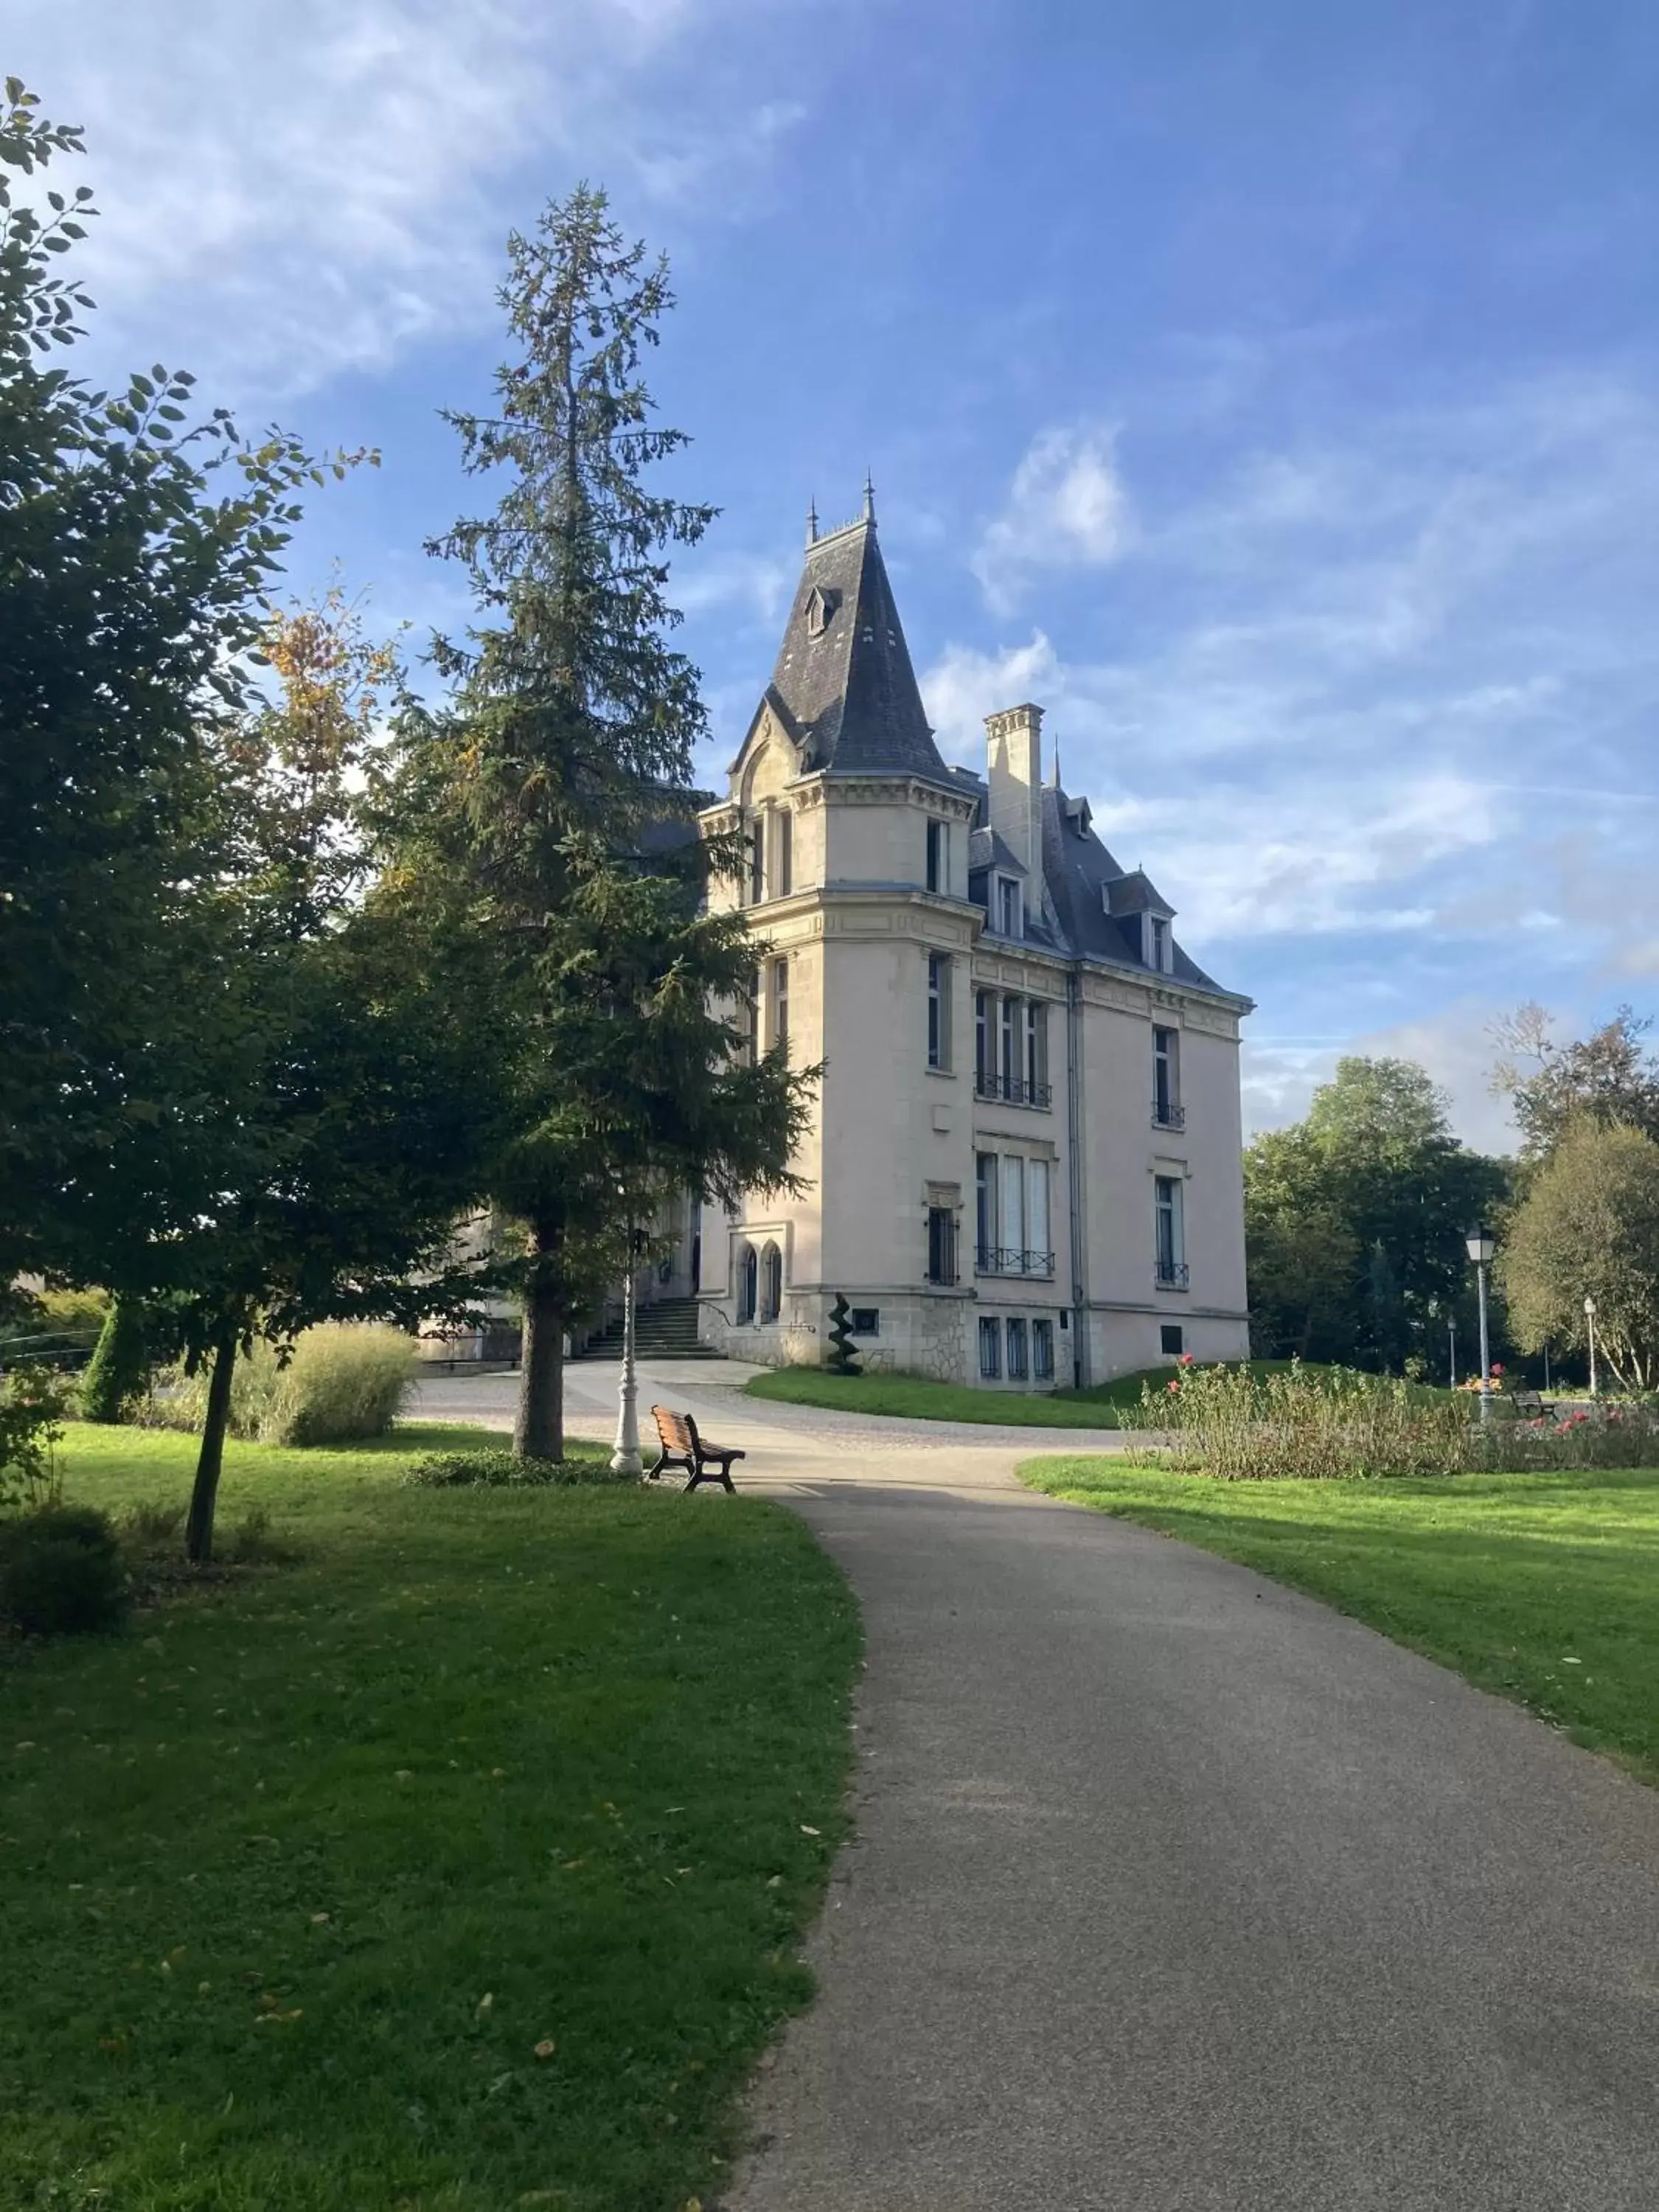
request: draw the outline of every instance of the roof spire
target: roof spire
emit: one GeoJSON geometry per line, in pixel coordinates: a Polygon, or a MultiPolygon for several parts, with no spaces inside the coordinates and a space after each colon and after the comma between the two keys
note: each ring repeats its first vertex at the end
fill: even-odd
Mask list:
{"type": "Polygon", "coordinates": [[[814,496],[810,495],[807,521],[806,543],[809,546],[817,543],[818,537],[818,519],[814,496]]]}
{"type": "Polygon", "coordinates": [[[1053,755],[1050,776],[1051,787],[1056,790],[1061,789],[1060,746],[1056,739],[1053,755]]]}
{"type": "Polygon", "coordinates": [[[873,483],[870,471],[867,467],[863,495],[863,520],[873,524],[875,520],[873,483]]]}

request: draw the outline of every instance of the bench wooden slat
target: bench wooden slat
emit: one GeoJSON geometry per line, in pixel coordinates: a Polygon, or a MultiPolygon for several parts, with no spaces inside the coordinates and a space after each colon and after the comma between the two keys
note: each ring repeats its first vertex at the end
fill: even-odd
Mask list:
{"type": "Polygon", "coordinates": [[[654,1480],[668,1467],[684,1468],[690,1476],[688,1492],[704,1481],[718,1480],[728,1492],[735,1492],[730,1473],[732,1462],[747,1456],[742,1449],[719,1446],[700,1437],[693,1417],[668,1407],[653,1405],[651,1410],[658,1434],[660,1452],[657,1462],[647,1473],[654,1480]]]}

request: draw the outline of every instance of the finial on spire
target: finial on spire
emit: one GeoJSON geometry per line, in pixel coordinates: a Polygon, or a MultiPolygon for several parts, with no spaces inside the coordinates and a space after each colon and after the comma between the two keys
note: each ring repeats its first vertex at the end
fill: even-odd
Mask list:
{"type": "Polygon", "coordinates": [[[864,487],[863,502],[863,519],[872,524],[875,520],[873,483],[870,471],[866,468],[866,476],[864,487]]]}
{"type": "Polygon", "coordinates": [[[809,546],[816,543],[819,535],[817,513],[816,508],[815,495],[809,498],[806,542],[809,546]]]}

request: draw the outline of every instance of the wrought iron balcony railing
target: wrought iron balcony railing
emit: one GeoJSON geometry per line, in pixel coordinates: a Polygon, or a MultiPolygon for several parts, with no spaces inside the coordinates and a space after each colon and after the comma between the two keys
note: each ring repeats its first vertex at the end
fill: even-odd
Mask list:
{"type": "Polygon", "coordinates": [[[1054,1254],[1049,1251],[978,1246],[975,1254],[975,1273],[983,1275],[1014,1275],[1052,1279],[1054,1269],[1054,1254]]]}
{"type": "Polygon", "coordinates": [[[1034,1107],[1041,1110],[1050,1110],[1052,1104],[1052,1086],[1047,1083],[1031,1084],[1017,1076],[1001,1074],[981,1069],[975,1072],[975,1093],[977,1097],[1034,1107]]]}
{"type": "Polygon", "coordinates": [[[1152,1110],[1152,1123],[1154,1127],[1175,1131],[1184,1130],[1186,1118],[1184,1107],[1168,1099],[1161,1100],[1155,1097],[1152,1110]]]}
{"type": "Polygon", "coordinates": [[[1184,1290],[1188,1287],[1188,1266],[1183,1261],[1176,1261],[1159,1256],[1155,1262],[1155,1281],[1158,1288],[1184,1290]]]}

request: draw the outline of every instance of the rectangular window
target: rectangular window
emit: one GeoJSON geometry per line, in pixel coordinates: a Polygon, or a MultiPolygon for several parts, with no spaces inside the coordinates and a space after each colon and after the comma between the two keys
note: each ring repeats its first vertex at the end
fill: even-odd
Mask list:
{"type": "Polygon", "coordinates": [[[771,1040],[773,1048],[787,1058],[789,1030],[789,963],[787,958],[781,958],[772,963],[772,1025],[771,1040]]]}
{"type": "Polygon", "coordinates": [[[1170,1028],[1156,1027],[1152,1030],[1154,1092],[1152,1117],[1157,1127],[1180,1127],[1183,1121],[1179,1092],[1179,1032],[1170,1028]]]}
{"type": "Polygon", "coordinates": [[[1006,1340],[1007,1373],[1009,1379],[1026,1380],[1028,1371],[1027,1322],[1022,1317],[1010,1317],[1006,1323],[1006,1340]]]}
{"type": "Polygon", "coordinates": [[[1010,1098],[1018,1098],[1020,1059],[1018,1044],[1020,1002],[1014,997],[1004,996],[1001,1005],[1000,1030],[1000,1095],[1010,1098]]]}
{"type": "Polygon", "coordinates": [[[1028,1103],[1040,1107],[1048,1103],[1048,1007],[1042,1001],[1028,1001],[1025,1009],[1025,1077],[1028,1103]]]}
{"type": "Polygon", "coordinates": [[[956,1261],[956,1224],[954,1209],[945,1206],[931,1206],[927,1212],[927,1280],[937,1285],[954,1285],[957,1279],[956,1261]]]}
{"type": "Polygon", "coordinates": [[[1181,1356],[1184,1351],[1184,1330],[1182,1325],[1164,1323],[1160,1326],[1160,1352],[1165,1355],[1181,1356]]]}
{"type": "Polygon", "coordinates": [[[1146,957],[1149,965],[1161,972],[1167,972],[1170,967],[1170,928],[1168,920],[1159,915],[1147,915],[1147,946],[1146,957]]]}
{"type": "Polygon", "coordinates": [[[1001,1157],[1000,1239],[1006,1255],[1003,1265],[1017,1269],[1023,1266],[1023,1249],[1025,1243],[1024,1189],[1025,1161],[1018,1155],[1006,1155],[1001,1157]]]}
{"type": "Polygon", "coordinates": [[[1050,1243],[1049,1204],[1050,1172],[1048,1161],[1033,1158],[1028,1163],[1027,1222],[1027,1272],[1052,1273],[1053,1257],[1050,1243]]]}
{"type": "Polygon", "coordinates": [[[980,1154],[976,1163],[976,1265],[980,1272],[991,1272],[997,1266],[997,1157],[994,1154],[980,1154]]]}
{"type": "Polygon", "coordinates": [[[994,1380],[1000,1378],[1001,1323],[996,1317],[981,1316],[979,1322],[979,1370],[981,1379],[994,1380]]]}
{"type": "Polygon", "coordinates": [[[744,1013],[745,1030],[745,1057],[750,1065],[757,1064],[761,1055],[763,980],[759,969],[751,972],[744,1013]]]}
{"type": "Polygon", "coordinates": [[[1185,1288],[1188,1273],[1184,1255],[1183,1193],[1182,1181],[1176,1176],[1154,1177],[1156,1278],[1160,1287],[1185,1288]]]}
{"type": "Polygon", "coordinates": [[[1021,889],[1016,879],[998,876],[994,880],[997,887],[997,927],[1002,935],[1012,938],[1022,936],[1021,889]]]}
{"type": "Polygon", "coordinates": [[[850,1310],[849,1322],[851,1332],[854,1334],[873,1337],[879,1334],[879,1309],[854,1308],[850,1310]]]}
{"type": "Polygon", "coordinates": [[[793,813],[784,808],[775,815],[775,861],[774,874],[775,895],[780,897],[789,896],[793,888],[793,813]]]}
{"type": "Polygon", "coordinates": [[[949,895],[949,824],[932,820],[927,825],[926,869],[926,887],[930,892],[949,895]]]}
{"type": "Polygon", "coordinates": [[[952,964],[949,956],[929,954],[927,963],[927,1065],[933,1069],[948,1070],[951,1064],[950,1044],[951,1038],[950,1008],[952,964]]]}
{"type": "Polygon", "coordinates": [[[1038,1381],[1052,1380],[1054,1371],[1054,1324],[1051,1319],[1037,1318],[1031,1322],[1032,1376],[1038,1381]]]}
{"type": "Polygon", "coordinates": [[[757,817],[752,826],[749,838],[749,902],[753,905],[762,902],[765,895],[765,825],[763,817],[757,817]]]}
{"type": "Polygon", "coordinates": [[[975,993],[975,1084],[981,1095],[991,1095],[995,1063],[994,995],[983,990],[975,993]]]}

